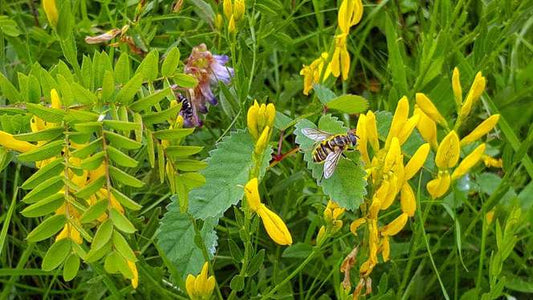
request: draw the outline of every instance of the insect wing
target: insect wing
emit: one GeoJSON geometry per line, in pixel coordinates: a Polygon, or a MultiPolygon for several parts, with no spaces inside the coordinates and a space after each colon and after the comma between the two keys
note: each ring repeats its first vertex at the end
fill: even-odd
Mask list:
{"type": "Polygon", "coordinates": [[[335,171],[336,168],[340,158],[342,154],[342,149],[338,148],[340,149],[337,149],[333,152],[329,153],[325,160],[324,167],[324,178],[327,179],[331,177],[335,171]]]}
{"type": "Polygon", "coordinates": [[[324,140],[333,135],[331,134],[317,129],[311,128],[305,128],[301,130],[304,135],[309,138],[316,142],[319,142],[324,140]]]}

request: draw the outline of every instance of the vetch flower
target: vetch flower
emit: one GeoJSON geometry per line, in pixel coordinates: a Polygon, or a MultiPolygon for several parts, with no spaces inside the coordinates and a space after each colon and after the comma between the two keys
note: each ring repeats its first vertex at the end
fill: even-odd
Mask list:
{"type": "Polygon", "coordinates": [[[194,300],[209,299],[211,296],[215,287],[216,281],[214,276],[212,275],[208,277],[208,262],[205,262],[199,275],[195,276],[191,274],[188,275],[185,283],[187,292],[190,298],[194,300]]]}
{"type": "Polygon", "coordinates": [[[341,4],[338,13],[338,26],[341,31],[348,34],[350,27],[351,27],[359,23],[361,19],[363,12],[363,6],[361,0],[344,0],[341,4]]]}
{"type": "Polygon", "coordinates": [[[328,53],[323,52],[320,57],[316,59],[308,66],[305,64],[299,74],[304,76],[304,87],[303,91],[304,95],[308,95],[312,89],[313,85],[321,82],[329,77],[330,70],[323,70],[327,62],[328,57],[328,53]],[[320,79],[322,75],[322,80],[320,79]]]}
{"type": "Polygon", "coordinates": [[[280,245],[292,245],[292,237],[287,227],[281,218],[275,213],[262,204],[259,196],[258,187],[258,178],[253,178],[244,186],[245,196],[246,200],[250,209],[258,214],[262,221],[265,229],[272,240],[280,245]]]}
{"type": "Polygon", "coordinates": [[[323,213],[326,225],[322,225],[317,236],[317,245],[321,245],[325,240],[326,236],[329,235],[334,234],[340,230],[344,222],[339,218],[345,213],[345,209],[340,207],[335,201],[329,200],[327,205],[323,213]]]}
{"type": "Polygon", "coordinates": [[[250,107],[247,113],[247,126],[250,133],[255,140],[259,139],[261,134],[264,133],[265,128],[272,128],[274,124],[275,115],[276,115],[275,107],[272,103],[259,105],[257,101],[258,100],[254,100],[254,104],[250,107]]]}
{"type": "Polygon", "coordinates": [[[189,93],[192,104],[193,112],[193,116],[192,120],[185,120],[187,126],[200,126],[201,124],[198,116],[198,112],[207,113],[207,101],[212,105],[217,105],[217,100],[211,88],[221,82],[224,84],[229,84],[234,74],[234,69],[226,66],[230,58],[225,55],[213,55],[207,48],[205,44],[200,44],[192,49],[191,54],[187,60],[184,71],[185,73],[194,77],[198,80],[198,85],[193,89],[189,89],[189,93]]]}
{"type": "Polygon", "coordinates": [[[496,125],[499,120],[500,114],[496,114],[491,116],[485,120],[479,125],[470,133],[462,139],[461,140],[461,145],[463,146],[471,143],[475,141],[480,139],[483,136],[490,132],[496,125]]]}
{"type": "Polygon", "coordinates": [[[235,20],[235,21],[239,21],[244,15],[245,11],[245,1],[243,0],[235,0],[233,13],[235,20]]]}
{"type": "Polygon", "coordinates": [[[347,49],[347,36],[346,32],[335,36],[335,48],[330,63],[328,67],[330,69],[332,76],[338,77],[342,74],[343,80],[347,80],[350,66],[350,56],[347,49]]]}
{"type": "Polygon", "coordinates": [[[31,151],[37,149],[37,146],[28,142],[24,141],[17,140],[12,134],[2,131],[0,131],[0,145],[8,150],[11,150],[19,152],[26,152],[31,151]]]}

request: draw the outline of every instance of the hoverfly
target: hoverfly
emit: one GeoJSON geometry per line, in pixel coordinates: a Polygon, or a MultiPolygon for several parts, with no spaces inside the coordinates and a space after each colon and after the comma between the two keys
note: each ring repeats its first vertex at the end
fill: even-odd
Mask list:
{"type": "Polygon", "coordinates": [[[189,99],[181,94],[177,94],[178,101],[182,104],[181,111],[183,118],[191,123],[194,117],[194,113],[192,105],[189,99]]]}
{"type": "Polygon", "coordinates": [[[316,129],[310,128],[305,128],[301,130],[305,136],[313,140],[316,144],[312,152],[313,162],[318,163],[324,163],[324,178],[327,179],[333,175],[340,158],[345,150],[352,150],[356,147],[358,137],[355,133],[355,130],[350,130],[345,134],[333,134],[316,129]]]}

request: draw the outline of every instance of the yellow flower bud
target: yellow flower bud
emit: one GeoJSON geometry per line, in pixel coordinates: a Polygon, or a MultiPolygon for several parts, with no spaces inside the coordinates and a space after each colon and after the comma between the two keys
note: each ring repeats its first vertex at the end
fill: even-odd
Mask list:
{"type": "Polygon", "coordinates": [[[234,16],[232,15],[229,21],[228,26],[228,32],[231,33],[235,33],[236,31],[236,26],[234,16]]]}
{"type": "Polygon", "coordinates": [[[375,153],[379,150],[379,143],[377,127],[375,115],[372,111],[369,111],[366,115],[366,133],[368,141],[375,153]]]}
{"type": "Polygon", "coordinates": [[[428,182],[427,186],[427,190],[434,200],[435,199],[439,198],[447,192],[450,186],[451,181],[451,177],[447,171],[445,171],[441,173],[443,174],[439,174],[437,178],[432,180],[428,182]]]}
{"type": "Polygon", "coordinates": [[[50,24],[54,27],[57,25],[58,19],[58,12],[55,0],[43,0],[42,5],[43,3],[43,8],[50,24]]]}
{"type": "Polygon", "coordinates": [[[495,213],[494,209],[490,210],[490,211],[486,213],[486,216],[485,214],[487,224],[490,225],[493,221],[495,213]]]}
{"type": "Polygon", "coordinates": [[[452,174],[452,180],[454,180],[462,176],[467,173],[470,169],[478,163],[481,159],[486,147],[484,143],[480,145],[467,156],[465,157],[454,171],[452,174]]]}
{"type": "Polygon", "coordinates": [[[407,122],[409,110],[409,103],[407,97],[403,96],[399,101],[397,106],[392,120],[390,129],[386,141],[385,148],[388,148],[393,137],[397,137],[406,122],[407,122]]]}
{"type": "Polygon", "coordinates": [[[476,75],[466,99],[460,110],[459,115],[459,119],[463,120],[469,115],[473,107],[477,101],[480,97],[484,90],[486,85],[486,81],[485,77],[483,77],[481,72],[478,72],[476,75]]]}
{"type": "Polygon", "coordinates": [[[461,140],[461,145],[463,146],[471,143],[479,139],[483,136],[485,135],[493,129],[496,125],[499,120],[500,115],[499,114],[495,114],[486,119],[469,134],[461,140]]]}
{"type": "Polygon", "coordinates": [[[356,25],[360,20],[362,16],[363,10],[363,6],[361,0],[344,0],[341,4],[339,8],[338,15],[338,25],[342,32],[347,33],[349,32],[350,27],[356,25]]]}
{"type": "Polygon", "coordinates": [[[221,14],[217,13],[215,17],[214,22],[215,27],[218,31],[222,30],[223,26],[224,23],[223,18],[221,14]]]}
{"type": "Polygon", "coordinates": [[[131,284],[134,289],[136,289],[138,286],[139,280],[138,271],[135,262],[134,262],[127,260],[127,264],[133,275],[133,277],[131,280],[131,284]]]}
{"type": "Polygon", "coordinates": [[[420,169],[424,164],[428,155],[430,150],[430,146],[428,142],[419,147],[415,153],[408,162],[406,166],[405,167],[405,176],[404,180],[408,180],[412,178],[420,169]]]}
{"type": "Polygon", "coordinates": [[[324,242],[327,237],[326,229],[325,226],[321,226],[317,235],[316,242],[317,240],[317,245],[320,245],[324,242]]]}
{"type": "Polygon", "coordinates": [[[441,169],[446,169],[454,167],[457,163],[459,159],[460,153],[460,145],[459,138],[456,132],[452,130],[441,142],[439,146],[436,154],[435,161],[436,165],[441,169]]]}
{"type": "Polygon", "coordinates": [[[273,241],[280,245],[292,245],[292,237],[286,225],[280,217],[276,214],[267,208],[264,204],[260,204],[259,208],[257,212],[261,218],[265,229],[273,241]]]}
{"type": "Polygon", "coordinates": [[[409,217],[413,217],[416,209],[416,200],[414,192],[409,184],[407,182],[403,184],[401,191],[401,206],[402,212],[406,213],[409,217]]]}
{"type": "Polygon", "coordinates": [[[253,178],[244,186],[245,197],[249,206],[251,210],[256,211],[258,210],[261,203],[261,202],[258,189],[258,180],[257,178],[253,178]]]}
{"type": "Polygon", "coordinates": [[[457,107],[461,107],[462,103],[462,89],[460,81],[460,74],[459,70],[456,66],[453,71],[452,80],[452,86],[454,94],[455,101],[457,105],[457,107]]]}
{"type": "Polygon", "coordinates": [[[420,119],[417,125],[417,128],[421,135],[424,140],[429,143],[432,147],[437,148],[438,144],[437,139],[437,134],[436,123],[430,118],[417,106],[415,106],[414,115],[420,115],[420,119]]]}
{"type": "Polygon", "coordinates": [[[428,97],[425,94],[421,93],[417,93],[416,96],[416,102],[420,109],[429,117],[436,122],[442,125],[447,127],[447,123],[443,116],[442,116],[438,110],[428,97]]]}
{"type": "Polygon", "coordinates": [[[236,21],[238,21],[244,16],[245,10],[245,1],[243,0],[235,0],[234,7],[234,16],[236,21]]]}
{"type": "Polygon", "coordinates": [[[224,15],[225,15],[227,19],[230,19],[232,17],[233,13],[232,0],[224,0],[223,3],[223,9],[224,15]]]}
{"type": "Polygon", "coordinates": [[[208,276],[208,262],[205,262],[199,275],[195,276],[191,274],[188,275],[185,282],[186,288],[188,294],[191,299],[209,299],[213,292],[216,282],[214,276],[208,276]]]}
{"type": "Polygon", "coordinates": [[[388,236],[384,236],[382,240],[382,249],[381,247],[382,253],[383,261],[386,262],[389,260],[390,256],[390,247],[389,238],[388,236]]]}
{"type": "Polygon", "coordinates": [[[274,125],[275,117],[276,116],[276,112],[274,104],[270,103],[267,105],[266,106],[266,126],[270,127],[271,129],[274,125]]]}
{"type": "Polygon", "coordinates": [[[360,138],[359,139],[356,147],[359,152],[361,153],[361,157],[365,165],[369,165],[370,161],[368,151],[367,140],[368,142],[367,124],[367,120],[365,114],[361,114],[358,119],[357,125],[356,128],[356,132],[360,138]]]}
{"type": "Polygon", "coordinates": [[[398,140],[399,138],[400,145],[403,145],[407,140],[410,136],[412,132],[417,125],[420,119],[420,115],[413,115],[412,117],[407,120],[407,121],[401,129],[398,135],[398,140]]]}
{"type": "Polygon", "coordinates": [[[53,108],[60,109],[62,108],[62,104],[59,96],[56,89],[52,89],[51,92],[51,107],[53,108]]]}
{"type": "Polygon", "coordinates": [[[381,235],[384,236],[393,236],[400,232],[406,224],[408,219],[408,215],[406,213],[402,213],[402,214],[390,223],[381,228],[381,235]]]}
{"type": "Polygon", "coordinates": [[[266,126],[263,131],[256,143],[254,150],[254,153],[258,155],[260,155],[264,152],[267,147],[269,141],[270,135],[270,127],[268,126],[266,126]]]}
{"type": "Polygon", "coordinates": [[[247,115],[247,126],[250,133],[254,138],[255,139],[259,138],[258,124],[256,123],[258,122],[257,117],[259,110],[259,106],[256,100],[254,100],[254,104],[249,108],[247,115]]]}
{"type": "Polygon", "coordinates": [[[359,218],[352,222],[350,226],[350,230],[353,234],[357,236],[357,230],[362,224],[366,223],[366,219],[364,218],[359,218]]]}
{"type": "Polygon", "coordinates": [[[38,149],[37,148],[37,146],[28,142],[24,141],[20,141],[18,140],[12,135],[6,132],[2,131],[0,131],[0,146],[1,146],[9,150],[13,150],[19,152],[26,152],[34,150],[38,149]]]}

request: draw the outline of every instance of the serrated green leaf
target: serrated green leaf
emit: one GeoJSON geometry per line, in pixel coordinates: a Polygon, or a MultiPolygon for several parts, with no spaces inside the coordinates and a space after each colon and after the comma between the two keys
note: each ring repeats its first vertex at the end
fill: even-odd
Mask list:
{"type": "Polygon", "coordinates": [[[92,195],[99,191],[105,183],[106,181],[106,176],[102,176],[92,181],[81,189],[75,193],[76,197],[82,198],[83,199],[87,199],[92,195]]]}
{"type": "Polygon", "coordinates": [[[26,203],[33,203],[52,195],[56,193],[64,187],[63,176],[57,176],[48,179],[44,181],[38,185],[30,192],[24,197],[22,201],[26,203]]]}
{"type": "Polygon", "coordinates": [[[109,166],[109,171],[112,178],[117,181],[123,184],[128,186],[140,188],[144,185],[144,183],[138,179],[115,167],[111,166],[109,166]]]}
{"type": "Polygon", "coordinates": [[[190,156],[198,153],[203,150],[204,147],[198,146],[170,146],[165,149],[165,151],[166,155],[171,158],[182,158],[190,156]]]}
{"type": "Polygon", "coordinates": [[[143,83],[143,75],[141,74],[137,74],[132,78],[120,89],[115,98],[116,102],[126,105],[130,103],[133,99],[135,95],[140,89],[143,83]]]}
{"type": "Polygon", "coordinates": [[[368,101],[364,98],[360,96],[355,95],[351,95],[343,95],[332,100],[324,104],[330,109],[337,110],[341,112],[351,114],[355,114],[365,112],[368,108],[368,101]]]}
{"type": "Polygon", "coordinates": [[[164,60],[161,69],[161,75],[164,77],[168,77],[172,75],[176,70],[180,60],[180,52],[178,48],[176,47],[171,47],[173,48],[169,51],[164,60]]]}
{"type": "Polygon", "coordinates": [[[65,224],[67,220],[64,214],[56,215],[50,217],[46,219],[30,232],[26,238],[30,242],[37,242],[45,239],[50,237],[55,234],[62,229],[65,224]]]}
{"type": "MultiPolygon", "coordinates": [[[[168,258],[185,277],[188,274],[198,274],[200,271],[204,262],[204,257],[202,251],[195,243],[195,232],[194,225],[191,221],[191,217],[187,214],[181,213],[177,203],[173,202],[168,207],[168,211],[164,216],[161,222],[158,235],[158,245],[168,258]]],[[[209,218],[203,224],[200,230],[201,236],[205,246],[208,250],[208,256],[213,257],[217,243],[217,237],[214,228],[218,222],[218,218],[209,218]]]]}
{"type": "Polygon", "coordinates": [[[25,162],[31,162],[44,160],[55,156],[60,155],[63,148],[64,142],[63,140],[57,140],[59,141],[54,141],[46,144],[34,150],[23,153],[18,156],[18,160],[25,162]]]}
{"type": "Polygon", "coordinates": [[[119,191],[111,187],[111,191],[116,200],[125,207],[132,210],[139,210],[143,207],[137,203],[119,191]]]}
{"type": "Polygon", "coordinates": [[[156,80],[158,76],[159,56],[159,52],[155,49],[148,53],[139,66],[136,72],[138,74],[142,74],[142,78],[145,80],[152,81],[156,80]]]}
{"type": "Polygon", "coordinates": [[[107,146],[106,149],[108,155],[110,159],[118,165],[120,166],[127,167],[136,167],[139,163],[134,159],[130,157],[126,154],[115,148],[111,146],[107,146]]]}
{"type": "Polygon", "coordinates": [[[41,200],[27,207],[21,211],[21,214],[26,217],[38,217],[50,214],[60,207],[64,202],[64,195],[60,193],[57,193],[41,200]]]}
{"type": "Polygon", "coordinates": [[[178,128],[174,129],[170,129],[160,130],[152,133],[157,138],[161,140],[173,140],[182,138],[191,134],[194,132],[194,128],[178,128]]]}
{"type": "MultiPolygon", "coordinates": [[[[103,122],[105,126],[109,127],[115,130],[124,131],[138,130],[142,126],[138,123],[134,123],[132,122],[113,120],[104,120],[103,122]]],[[[108,134],[108,131],[104,132],[108,134]]]]}
{"type": "MultiPolygon", "coordinates": [[[[317,128],[312,122],[304,119],[297,124],[295,132],[296,136],[296,142],[304,152],[304,159],[307,163],[308,168],[312,171],[312,176],[318,181],[318,185],[322,187],[325,194],[338,203],[340,206],[350,210],[356,210],[363,201],[363,198],[366,193],[366,187],[367,183],[364,179],[366,173],[362,167],[362,163],[360,160],[360,155],[358,151],[348,152],[344,153],[349,159],[345,158],[341,158],[333,175],[327,179],[323,179],[323,164],[314,163],[312,157],[312,150],[315,144],[313,141],[300,132],[304,128],[317,128]]],[[[325,115],[320,119],[318,128],[327,132],[334,133],[345,133],[349,130],[342,123],[330,115],[325,115]]]]}
{"type": "Polygon", "coordinates": [[[57,241],[49,248],[44,257],[42,263],[42,269],[45,271],[51,271],[57,268],[67,257],[70,253],[71,249],[71,241],[65,238],[57,241]]]}
{"type": "Polygon", "coordinates": [[[82,223],[87,223],[91,222],[99,217],[105,212],[107,207],[109,203],[109,199],[103,199],[91,205],[83,214],[80,219],[81,224],[82,223]]]}
{"type": "Polygon", "coordinates": [[[100,249],[101,248],[111,239],[113,231],[113,222],[109,219],[108,219],[102,223],[98,228],[92,242],[91,247],[91,251],[95,251],[100,249]]]}
{"type": "Polygon", "coordinates": [[[180,73],[173,76],[173,79],[176,84],[181,87],[188,88],[193,88],[197,86],[198,84],[198,80],[194,77],[190,75],[180,73]]]}
{"type": "Polygon", "coordinates": [[[71,156],[79,158],[85,158],[90,155],[96,152],[102,145],[102,138],[98,138],[82,148],[76,150],[72,152],[71,151],[71,156]]]}
{"type": "Polygon", "coordinates": [[[105,153],[103,152],[99,152],[85,159],[80,163],[80,167],[85,170],[94,170],[98,168],[103,162],[105,158],[105,153]]]}
{"type": "Polygon", "coordinates": [[[60,127],[56,127],[48,129],[47,129],[35,132],[15,135],[13,136],[18,140],[31,142],[42,141],[48,141],[56,138],[60,136],[63,132],[64,128],[60,127]]]}
{"type": "Polygon", "coordinates": [[[153,124],[165,122],[172,117],[178,116],[177,115],[181,109],[181,104],[171,107],[166,110],[154,113],[145,114],[143,117],[143,122],[147,124],[153,124]]]}
{"type": "Polygon", "coordinates": [[[26,190],[34,188],[46,180],[50,178],[54,177],[60,173],[64,168],[64,163],[63,165],[64,158],[60,157],[55,160],[47,164],[36,172],[31,176],[22,184],[21,188],[26,190]]]}
{"type": "Polygon", "coordinates": [[[136,229],[132,223],[127,219],[125,215],[124,215],[114,208],[112,208],[109,212],[110,219],[112,220],[115,227],[120,230],[126,233],[133,233],[137,230],[136,229]]]}
{"type": "Polygon", "coordinates": [[[79,270],[80,264],[80,258],[75,254],[73,253],[69,255],[65,261],[65,263],[63,269],[63,280],[67,282],[75,278],[79,270]]]}
{"type": "Polygon", "coordinates": [[[113,234],[113,243],[114,247],[118,252],[120,254],[125,258],[130,261],[134,262],[138,261],[133,251],[124,237],[116,229],[113,234]]]}
{"type": "Polygon", "coordinates": [[[140,148],[142,144],[136,141],[129,138],[113,132],[106,131],[105,134],[106,139],[110,142],[111,145],[115,147],[120,149],[133,150],[140,148]]]}
{"type": "MultiPolygon", "coordinates": [[[[205,219],[208,217],[216,216],[221,214],[233,205],[237,204],[244,194],[243,186],[247,183],[250,170],[253,165],[252,156],[254,149],[254,142],[248,132],[244,130],[239,130],[226,137],[217,145],[217,149],[210,152],[209,166],[200,173],[206,178],[206,184],[197,189],[191,191],[189,195],[189,210],[191,214],[197,218],[205,219]]],[[[272,149],[269,148],[264,154],[260,167],[260,177],[264,174],[271,158],[272,149]]]]}
{"type": "Polygon", "coordinates": [[[135,112],[139,112],[144,110],[149,111],[151,107],[157,104],[161,101],[167,97],[172,96],[172,90],[170,87],[160,90],[134,102],[128,107],[135,112]]]}

